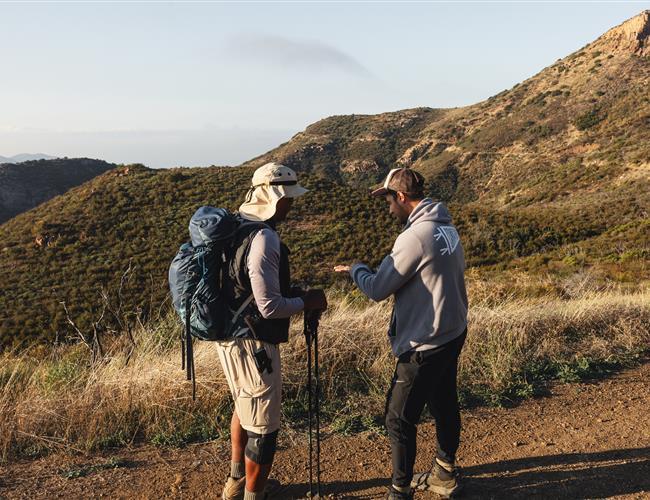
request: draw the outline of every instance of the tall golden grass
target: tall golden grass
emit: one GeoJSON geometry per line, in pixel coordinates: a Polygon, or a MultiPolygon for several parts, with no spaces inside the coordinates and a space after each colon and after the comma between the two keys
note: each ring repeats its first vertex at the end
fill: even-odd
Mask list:
{"type": "MultiPolygon", "coordinates": [[[[190,386],[180,368],[180,352],[177,339],[181,327],[172,313],[134,330],[136,348],[132,355],[121,337],[113,341],[104,360],[92,363],[84,345],[60,346],[47,349],[39,347],[20,353],[3,353],[0,362],[0,456],[4,460],[62,449],[83,452],[109,446],[121,446],[143,441],[161,444],[175,444],[227,435],[231,401],[212,343],[196,342],[197,400],[192,402],[190,386]]],[[[650,289],[641,289],[634,292],[575,290],[569,299],[552,295],[531,299],[508,297],[485,282],[474,282],[470,288],[470,329],[461,360],[459,380],[463,400],[501,403],[534,394],[539,381],[549,377],[571,380],[596,373],[604,367],[616,367],[645,352],[650,344],[650,289]]],[[[370,304],[352,293],[334,299],[320,326],[320,353],[324,408],[329,423],[354,415],[380,415],[394,364],[385,334],[390,312],[390,303],[370,304]]],[[[304,414],[305,348],[300,321],[293,322],[290,342],[282,347],[285,420],[298,422],[304,414]]]]}

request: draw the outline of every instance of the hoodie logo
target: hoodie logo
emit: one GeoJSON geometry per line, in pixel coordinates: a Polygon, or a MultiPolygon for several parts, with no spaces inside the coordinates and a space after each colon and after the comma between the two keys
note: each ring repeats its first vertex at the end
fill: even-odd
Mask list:
{"type": "Polygon", "coordinates": [[[453,226],[439,226],[436,233],[434,234],[434,238],[438,241],[443,240],[445,246],[440,249],[441,255],[451,255],[456,249],[458,245],[459,241],[459,236],[456,230],[453,226]]]}

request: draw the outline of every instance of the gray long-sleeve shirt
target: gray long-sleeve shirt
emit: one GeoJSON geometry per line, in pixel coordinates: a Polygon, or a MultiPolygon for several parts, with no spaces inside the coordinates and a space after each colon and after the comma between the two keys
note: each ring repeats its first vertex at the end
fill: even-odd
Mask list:
{"type": "Polygon", "coordinates": [[[305,305],[301,298],[290,298],[282,296],[279,277],[280,255],[280,238],[277,232],[264,228],[259,231],[252,240],[247,262],[250,281],[255,302],[262,316],[267,319],[287,318],[303,310],[305,305]]]}

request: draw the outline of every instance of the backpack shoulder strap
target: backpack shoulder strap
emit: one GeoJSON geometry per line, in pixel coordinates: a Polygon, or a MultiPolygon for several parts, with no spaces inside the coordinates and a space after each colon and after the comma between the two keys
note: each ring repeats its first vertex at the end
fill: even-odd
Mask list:
{"type": "Polygon", "coordinates": [[[246,263],[252,241],[259,231],[263,229],[272,229],[270,226],[262,222],[246,221],[241,223],[237,230],[235,237],[233,252],[234,261],[232,264],[236,276],[240,275],[242,271],[246,271],[246,263]]]}

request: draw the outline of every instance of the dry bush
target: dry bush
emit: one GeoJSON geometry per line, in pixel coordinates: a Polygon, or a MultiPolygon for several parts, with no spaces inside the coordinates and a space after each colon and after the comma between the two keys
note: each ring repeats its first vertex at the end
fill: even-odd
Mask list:
{"type": "Polygon", "coordinates": [[[646,291],[632,294],[612,292],[593,294],[571,300],[527,301],[523,300],[506,302],[498,306],[485,307],[479,303],[470,309],[470,335],[461,359],[460,382],[464,389],[475,395],[490,395],[487,399],[496,402],[515,396],[525,396],[534,389],[533,384],[540,378],[551,377],[582,370],[585,376],[596,375],[600,371],[626,364],[641,355],[650,344],[650,294],[646,291]],[[571,367],[577,363],[578,368],[571,367]]]}
{"type": "MultiPolygon", "coordinates": [[[[81,451],[145,441],[163,445],[177,445],[188,441],[212,439],[227,435],[231,402],[213,345],[207,342],[196,342],[197,400],[192,402],[191,389],[180,368],[180,353],[177,340],[180,326],[172,313],[162,319],[133,331],[137,349],[128,358],[130,345],[121,338],[114,340],[103,360],[93,363],[83,345],[57,347],[48,352],[37,348],[18,354],[4,353],[0,367],[0,451],[4,460],[17,456],[34,455],[58,448],[81,451]]],[[[614,291],[585,294],[569,300],[553,297],[545,299],[509,299],[498,303],[484,284],[470,286],[471,298],[469,336],[461,358],[460,382],[462,399],[499,403],[534,394],[537,381],[555,377],[566,380],[598,373],[598,367],[618,367],[650,346],[650,290],[628,294],[614,291]]],[[[371,304],[350,294],[335,300],[320,324],[320,352],[324,415],[335,429],[341,417],[381,415],[384,397],[394,366],[386,335],[391,303],[371,304]]],[[[298,428],[305,415],[305,349],[301,321],[293,322],[290,342],[282,347],[285,419],[298,428]]]]}

